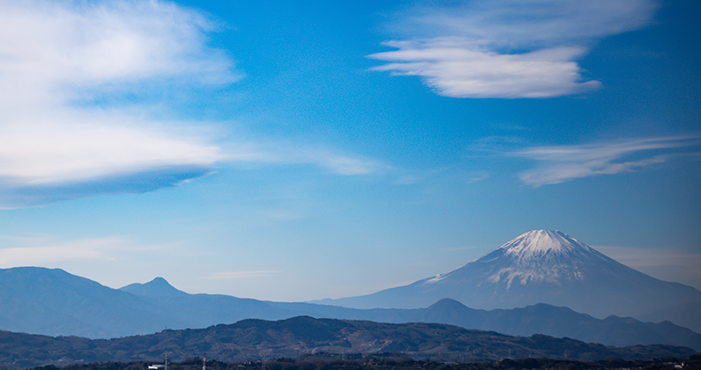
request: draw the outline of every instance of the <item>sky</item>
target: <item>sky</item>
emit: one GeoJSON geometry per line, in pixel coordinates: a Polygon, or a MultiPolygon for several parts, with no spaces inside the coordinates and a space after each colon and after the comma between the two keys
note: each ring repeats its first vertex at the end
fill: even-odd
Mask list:
{"type": "Polygon", "coordinates": [[[366,294],[454,270],[532,229],[559,230],[636,269],[661,279],[701,287],[701,24],[701,3],[691,0],[623,0],[321,1],[0,0],[0,268],[39,266],[62,269],[115,288],[160,277],[188,293],[214,293],[277,301],[301,301],[366,294]]]}

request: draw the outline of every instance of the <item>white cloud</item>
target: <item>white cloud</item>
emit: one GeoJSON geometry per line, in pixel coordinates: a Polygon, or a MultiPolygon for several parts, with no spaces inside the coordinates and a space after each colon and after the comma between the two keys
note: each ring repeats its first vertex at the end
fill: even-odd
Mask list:
{"type": "Polygon", "coordinates": [[[390,71],[398,75],[422,76],[426,84],[434,89],[438,94],[451,97],[470,98],[496,97],[503,98],[537,98],[567,95],[597,88],[601,85],[596,81],[581,81],[580,68],[574,60],[584,52],[581,48],[560,48],[546,49],[520,54],[501,54],[474,46],[464,39],[433,39],[420,42],[388,42],[387,45],[395,47],[400,50],[369,55],[372,58],[392,63],[373,68],[379,71],[390,71]]]}
{"type": "Polygon", "coordinates": [[[399,50],[373,54],[368,57],[388,62],[374,70],[390,71],[398,75],[418,75],[439,94],[452,97],[540,98],[574,94],[597,88],[601,84],[596,81],[586,81],[576,60],[585,55],[590,44],[600,38],[643,27],[648,23],[658,6],[655,0],[599,0],[585,1],[545,0],[477,0],[461,2],[453,6],[418,6],[407,11],[397,23],[395,29],[409,39],[404,41],[389,41],[384,44],[399,50]]]}
{"type": "Polygon", "coordinates": [[[231,71],[232,62],[223,52],[206,46],[205,31],[212,29],[214,24],[198,13],[167,2],[130,0],[89,2],[65,0],[54,1],[36,0],[4,1],[0,6],[0,69],[5,81],[20,82],[32,89],[62,88],[59,84],[71,86],[92,86],[108,83],[119,84],[157,77],[191,78],[198,81],[213,82],[217,81],[230,82],[239,77],[231,71]]]}
{"type": "Polygon", "coordinates": [[[210,132],[216,124],[200,122],[170,122],[152,118],[154,109],[147,101],[137,104],[117,106],[103,103],[121,95],[145,93],[183,86],[218,86],[236,81],[241,77],[224,51],[207,46],[207,33],[218,26],[199,12],[165,1],[116,0],[112,1],[36,0],[0,1],[0,208],[17,208],[94,195],[128,192],[144,192],[174,185],[211,172],[219,161],[278,164],[312,164],[339,175],[363,175],[380,173],[388,167],[375,161],[333,151],[254,141],[230,139],[225,143],[210,132]]]}
{"type": "Polygon", "coordinates": [[[171,135],[164,129],[159,128],[153,123],[149,122],[149,126],[124,124],[107,115],[93,114],[87,117],[80,117],[78,122],[60,121],[56,117],[50,122],[34,122],[30,125],[7,125],[0,127],[0,178],[11,184],[15,183],[28,186],[82,182],[111,175],[120,175],[140,172],[170,166],[208,166],[223,157],[217,147],[171,135]]]}
{"type": "Polygon", "coordinates": [[[52,265],[69,262],[102,261],[112,260],[109,251],[118,249],[123,246],[123,241],[118,238],[107,238],[85,239],[61,243],[55,243],[45,238],[38,241],[33,239],[28,243],[24,239],[25,246],[0,249],[0,267],[5,268],[17,266],[41,266],[52,265]],[[31,246],[26,246],[26,244],[36,244],[31,246]]]}
{"type": "Polygon", "coordinates": [[[325,151],[315,152],[309,153],[308,160],[326,169],[335,174],[349,176],[361,175],[380,174],[391,168],[390,167],[372,159],[367,159],[340,154],[329,153],[325,151]]]}
{"type": "Polygon", "coordinates": [[[685,137],[667,137],[630,139],[617,141],[578,145],[566,145],[535,147],[513,152],[511,155],[536,161],[538,165],[535,169],[520,173],[521,180],[530,185],[537,186],[560,183],[574,179],[600,175],[623,173],[665,162],[673,155],[672,150],[684,147],[697,146],[701,144],[698,136],[689,136],[685,137]]]}
{"type": "Polygon", "coordinates": [[[7,268],[17,266],[54,266],[75,264],[80,265],[84,262],[89,261],[93,263],[103,263],[110,264],[129,255],[149,256],[162,254],[164,250],[179,247],[183,242],[175,242],[156,244],[148,244],[138,243],[121,236],[114,236],[90,238],[68,239],[56,235],[44,234],[31,234],[27,235],[0,235],[0,239],[3,243],[0,249],[0,268],[7,268]]]}
{"type": "Polygon", "coordinates": [[[274,276],[280,274],[280,271],[272,270],[253,270],[249,271],[236,271],[216,273],[212,275],[204,278],[210,280],[233,280],[255,278],[274,276]]]}
{"type": "Polygon", "coordinates": [[[207,141],[203,131],[194,124],[165,122],[149,119],[144,109],[99,108],[89,102],[100,95],[125,93],[139,88],[141,83],[212,84],[229,83],[239,78],[230,59],[221,51],[206,46],[205,33],[215,26],[199,13],[167,2],[126,0],[89,2],[65,0],[60,1],[26,0],[0,2],[0,207],[18,207],[95,194],[128,191],[148,191],[207,173],[214,163],[222,158],[221,149],[207,141]],[[131,182],[124,186],[124,178],[131,182]]]}
{"type": "Polygon", "coordinates": [[[469,0],[455,2],[451,5],[435,6],[417,6],[406,12],[396,26],[396,31],[416,37],[436,37],[448,35],[468,38],[493,47],[518,49],[523,47],[538,48],[556,44],[578,44],[590,42],[594,39],[605,37],[645,26],[659,7],[659,2],[655,0],[591,0],[587,2],[562,0],[469,0]]]}
{"type": "Polygon", "coordinates": [[[247,141],[225,147],[225,159],[232,162],[274,164],[310,164],[315,165],[337,175],[347,176],[380,175],[394,170],[391,166],[376,160],[355,155],[313,146],[294,145],[286,142],[260,142],[247,141]]]}

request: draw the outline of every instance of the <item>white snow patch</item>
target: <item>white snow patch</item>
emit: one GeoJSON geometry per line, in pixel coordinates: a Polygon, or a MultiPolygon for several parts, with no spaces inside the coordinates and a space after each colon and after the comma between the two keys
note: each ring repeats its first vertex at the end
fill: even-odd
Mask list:
{"type": "Polygon", "coordinates": [[[505,259],[501,265],[506,267],[496,269],[487,279],[490,283],[505,283],[508,289],[515,283],[524,285],[530,282],[540,282],[557,283],[567,279],[583,280],[584,274],[579,270],[577,261],[583,258],[591,258],[592,254],[597,254],[594,250],[562,232],[546,230],[534,230],[523,234],[501,246],[502,255],[491,259],[494,260],[505,259]]]}
{"type": "Polygon", "coordinates": [[[534,230],[523,234],[500,247],[505,250],[506,254],[511,255],[520,259],[529,259],[549,253],[556,253],[560,254],[569,252],[581,247],[585,247],[583,244],[565,234],[558,231],[542,230],[534,230]]]}
{"type": "Polygon", "coordinates": [[[439,274],[427,281],[425,282],[428,283],[435,283],[440,281],[446,278],[447,275],[441,274],[439,274]]]}

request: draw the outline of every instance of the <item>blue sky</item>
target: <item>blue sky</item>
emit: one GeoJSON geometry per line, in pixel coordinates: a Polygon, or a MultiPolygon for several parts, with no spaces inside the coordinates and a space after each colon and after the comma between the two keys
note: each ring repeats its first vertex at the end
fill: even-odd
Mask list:
{"type": "Polygon", "coordinates": [[[693,1],[616,0],[577,2],[552,0],[324,2],[136,1],[31,1],[0,1],[0,267],[31,265],[62,268],[114,288],[162,276],[184,291],[228,294],[261,299],[295,301],[364,294],[453,270],[531,229],[558,229],[631,266],[656,277],[701,288],[701,77],[700,5],[693,1]]]}

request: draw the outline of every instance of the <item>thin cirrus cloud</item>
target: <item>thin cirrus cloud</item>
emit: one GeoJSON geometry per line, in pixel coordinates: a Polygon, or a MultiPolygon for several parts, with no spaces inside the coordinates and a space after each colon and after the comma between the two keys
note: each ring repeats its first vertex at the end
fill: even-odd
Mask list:
{"type": "Polygon", "coordinates": [[[114,259],[110,252],[124,247],[124,241],[118,238],[102,238],[84,239],[68,242],[56,243],[48,238],[37,238],[37,240],[27,240],[27,238],[18,238],[19,243],[10,243],[13,244],[21,244],[22,246],[6,248],[0,249],[0,267],[4,268],[18,266],[52,265],[58,263],[88,261],[108,261],[114,259]]]}
{"type": "Polygon", "coordinates": [[[654,0],[594,0],[585,2],[556,0],[474,0],[451,6],[417,6],[402,14],[392,28],[405,37],[402,41],[388,41],[383,44],[398,50],[372,54],[368,57],[387,63],[372,69],[379,71],[388,71],[395,75],[418,76],[439,95],[461,98],[541,98],[571,95],[599,88],[599,81],[585,79],[577,60],[586,55],[591,44],[601,38],[640,28],[649,23],[659,5],[654,0]]]}
{"type": "Polygon", "coordinates": [[[96,95],[129,93],[143,83],[210,84],[231,83],[239,78],[231,60],[221,51],[207,47],[205,33],[215,26],[197,12],[164,2],[118,1],[102,2],[25,0],[0,2],[0,159],[0,207],[10,208],[36,205],[95,194],[148,191],[207,173],[224,156],[218,147],[209,143],[203,132],[189,124],[161,122],[146,118],[148,114],[138,114],[114,107],[100,107],[89,102],[96,95]]]}
{"type": "Polygon", "coordinates": [[[701,143],[699,136],[682,136],[676,137],[641,138],[589,144],[534,147],[512,152],[512,156],[537,161],[537,166],[533,169],[523,172],[519,176],[524,183],[535,187],[551,184],[556,184],[580,178],[603,175],[610,175],[637,170],[646,167],[666,162],[686,147],[698,147],[701,143]]]}
{"type": "Polygon", "coordinates": [[[305,146],[283,141],[267,141],[258,139],[254,140],[241,141],[224,145],[223,149],[226,154],[226,160],[233,163],[289,164],[298,165],[314,165],[336,175],[351,176],[379,174],[385,174],[396,170],[391,166],[374,159],[328,149],[321,146],[315,146],[310,144],[305,146]]]}
{"type": "Polygon", "coordinates": [[[183,86],[214,87],[232,83],[243,77],[225,51],[207,46],[207,33],[217,29],[218,25],[198,12],[169,2],[124,0],[90,2],[66,0],[0,1],[0,208],[26,207],[99,194],[140,193],[171,186],[210,173],[219,162],[245,162],[279,164],[312,164],[339,175],[360,175],[380,172],[384,167],[374,161],[324,150],[295,149],[291,144],[284,148],[259,141],[231,140],[225,143],[214,139],[217,125],[200,122],[169,122],[151,118],[148,101],[127,106],[110,104],[105,97],[144,93],[153,95],[164,89],[183,86]]]}
{"type": "Polygon", "coordinates": [[[246,271],[235,271],[216,273],[212,275],[204,278],[210,280],[233,280],[255,278],[268,277],[277,275],[281,273],[281,271],[273,270],[248,270],[246,271]]]}

